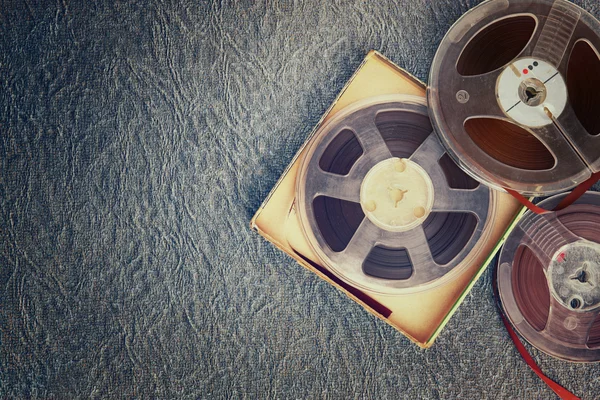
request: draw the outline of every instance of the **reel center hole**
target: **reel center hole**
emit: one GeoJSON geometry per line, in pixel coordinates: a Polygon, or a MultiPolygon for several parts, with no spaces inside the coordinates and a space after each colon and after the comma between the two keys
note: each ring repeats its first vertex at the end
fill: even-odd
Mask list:
{"type": "Polygon", "coordinates": [[[546,99],[546,88],[543,82],[535,78],[530,78],[520,83],[519,89],[519,96],[522,102],[530,106],[534,107],[539,105],[543,103],[546,99]]]}
{"type": "Polygon", "coordinates": [[[577,280],[581,283],[586,283],[587,281],[587,274],[585,270],[580,270],[573,279],[576,280],[577,280]]]}
{"type": "Polygon", "coordinates": [[[539,92],[533,87],[528,87],[526,90],[526,94],[528,101],[529,101],[533,99],[539,95],[539,92]]]}

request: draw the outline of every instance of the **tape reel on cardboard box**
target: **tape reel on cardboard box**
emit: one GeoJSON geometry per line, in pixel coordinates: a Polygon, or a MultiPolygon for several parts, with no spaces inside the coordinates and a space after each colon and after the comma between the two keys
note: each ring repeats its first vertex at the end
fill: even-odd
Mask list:
{"type": "Polygon", "coordinates": [[[307,148],[297,180],[297,207],[304,233],[314,251],[327,267],[352,286],[377,293],[392,294],[420,291],[445,282],[469,263],[489,234],[489,223],[494,217],[494,193],[461,171],[449,157],[433,132],[424,97],[392,95],[371,98],[352,105],[341,111],[318,130],[307,148]]]}

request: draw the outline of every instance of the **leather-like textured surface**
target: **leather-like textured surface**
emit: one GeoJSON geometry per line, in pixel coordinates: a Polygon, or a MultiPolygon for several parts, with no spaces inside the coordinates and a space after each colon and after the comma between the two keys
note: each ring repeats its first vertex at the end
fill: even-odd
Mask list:
{"type": "MultiPolygon", "coordinates": [[[[494,305],[489,273],[479,282],[431,350],[423,351],[249,230],[249,220],[319,118],[370,49],[375,48],[425,81],[437,45],[453,21],[479,1],[315,1],[66,1],[1,1],[0,9],[0,398],[319,398],[412,399],[553,398],[553,394],[526,368],[503,328],[494,305]]],[[[600,366],[563,363],[534,350],[533,354],[547,374],[581,396],[592,398],[600,394],[600,366]]],[[[595,0],[577,2],[600,17],[600,7],[595,0]]]]}

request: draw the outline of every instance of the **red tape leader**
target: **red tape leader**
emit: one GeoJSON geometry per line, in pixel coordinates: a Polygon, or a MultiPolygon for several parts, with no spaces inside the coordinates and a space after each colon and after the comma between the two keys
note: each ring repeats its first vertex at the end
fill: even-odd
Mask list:
{"type": "Polygon", "coordinates": [[[576,188],[566,197],[563,200],[554,210],[547,210],[534,204],[522,195],[511,189],[505,188],[505,190],[531,211],[539,215],[561,210],[571,205],[590,189],[596,183],[600,180],[600,172],[594,174],[586,181],[581,184],[576,188]]]}
{"type": "Polygon", "coordinates": [[[548,387],[552,390],[563,400],[581,400],[581,399],[559,384],[546,376],[529,353],[508,320],[503,311],[500,302],[500,298],[497,286],[497,280],[496,278],[497,270],[494,271],[493,287],[497,302],[497,304],[502,321],[509,335],[522,358],[538,377],[544,381],[548,387]]]}

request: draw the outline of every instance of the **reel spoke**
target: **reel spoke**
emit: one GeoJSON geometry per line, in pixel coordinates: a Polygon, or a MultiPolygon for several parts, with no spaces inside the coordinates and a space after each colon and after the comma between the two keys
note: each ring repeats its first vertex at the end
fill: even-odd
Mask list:
{"type": "MultiPolygon", "coordinates": [[[[416,271],[422,270],[426,270],[436,265],[427,240],[423,227],[419,226],[413,230],[410,240],[406,241],[404,245],[408,252],[414,267],[416,271]]],[[[416,275],[420,275],[417,271],[416,275]]]]}
{"type": "Polygon", "coordinates": [[[451,189],[447,187],[435,188],[437,190],[432,212],[469,212],[478,216],[480,220],[486,220],[489,200],[489,189],[481,185],[476,189],[471,190],[455,189],[451,189]]]}
{"type": "Polygon", "coordinates": [[[548,62],[558,69],[560,68],[563,59],[571,42],[572,37],[581,17],[581,10],[574,7],[567,1],[557,0],[554,4],[548,15],[538,15],[538,20],[543,20],[545,17],[545,22],[534,35],[535,38],[524,52],[524,55],[530,55],[534,58],[544,60],[548,62]]]}
{"type": "Polygon", "coordinates": [[[535,255],[542,264],[544,269],[547,270],[556,252],[560,249],[569,244],[582,240],[579,236],[576,235],[563,225],[557,217],[555,213],[542,215],[530,213],[522,222],[519,227],[524,233],[523,243],[533,251],[535,255]]]}
{"type": "Polygon", "coordinates": [[[470,76],[463,76],[457,75],[454,81],[456,85],[455,91],[456,97],[453,117],[464,126],[465,121],[471,118],[496,118],[505,119],[507,117],[498,104],[498,100],[495,92],[495,88],[502,69],[500,69],[482,75],[470,76]]]}
{"type": "Polygon", "coordinates": [[[345,250],[339,253],[331,255],[332,260],[336,263],[341,270],[350,275],[357,274],[363,275],[362,265],[364,261],[375,246],[379,235],[379,229],[366,218],[365,218],[355,233],[345,250]]]}
{"type": "Polygon", "coordinates": [[[434,279],[442,275],[445,271],[435,263],[428,241],[422,226],[420,226],[410,231],[398,233],[386,232],[380,241],[384,245],[392,247],[400,245],[407,250],[413,267],[413,274],[407,282],[414,284],[418,284],[424,282],[434,279]]]}
{"type": "Polygon", "coordinates": [[[380,132],[375,122],[375,114],[370,114],[367,116],[351,118],[348,122],[347,127],[355,133],[363,149],[372,159],[381,161],[392,157],[391,153],[380,132]]]}
{"type": "Polygon", "coordinates": [[[314,179],[316,189],[315,197],[324,196],[343,200],[356,203],[360,203],[360,193],[361,181],[354,177],[337,175],[319,170],[319,173],[315,174],[314,179]]]}
{"type": "MultiPolygon", "coordinates": [[[[565,122],[564,124],[557,120],[549,113],[553,122],[544,126],[530,129],[533,133],[549,150],[557,161],[557,163],[553,170],[559,169],[563,171],[567,171],[574,176],[576,180],[583,180],[590,175],[587,169],[581,168],[582,164],[579,160],[579,156],[565,137],[580,136],[587,135],[578,120],[572,116],[563,114],[561,120],[565,122]],[[577,134],[573,135],[573,128],[583,130],[577,134]],[[581,176],[577,176],[578,170],[581,176]]],[[[527,107],[525,104],[521,107],[527,107]]],[[[597,152],[594,148],[593,152],[597,152]]]]}
{"type": "Polygon", "coordinates": [[[440,197],[444,197],[449,190],[448,183],[443,170],[439,163],[440,158],[445,154],[445,150],[434,132],[432,133],[410,158],[410,160],[420,165],[428,174],[434,186],[434,209],[435,207],[435,202],[449,200],[447,199],[440,199],[440,197]]]}
{"type": "Polygon", "coordinates": [[[465,211],[471,212],[477,215],[481,221],[485,221],[487,217],[487,212],[489,205],[489,189],[482,185],[473,190],[453,189],[449,187],[447,179],[442,168],[439,163],[440,157],[445,154],[445,150],[437,138],[433,133],[412,156],[410,160],[419,164],[427,172],[433,183],[435,192],[434,201],[432,212],[442,212],[465,211]]]}
{"type": "MultiPolygon", "coordinates": [[[[556,129],[565,133],[573,143],[579,156],[594,170],[600,170],[600,159],[598,156],[598,150],[600,147],[600,135],[595,135],[589,134],[577,116],[571,103],[567,103],[565,109],[557,119],[552,118],[556,129]]],[[[568,144],[565,140],[562,147],[551,149],[555,153],[562,150],[568,144]]]]}
{"type": "Polygon", "coordinates": [[[445,154],[445,151],[439,140],[434,132],[432,132],[419,148],[415,152],[409,159],[414,162],[420,165],[426,170],[428,169],[424,166],[428,164],[436,163],[443,154],[445,154]]]}
{"type": "Polygon", "coordinates": [[[588,335],[600,311],[600,309],[586,312],[580,312],[567,308],[551,295],[550,306],[550,311],[548,317],[547,323],[542,333],[561,340],[568,343],[578,345],[585,346],[588,340],[588,335]]]}

